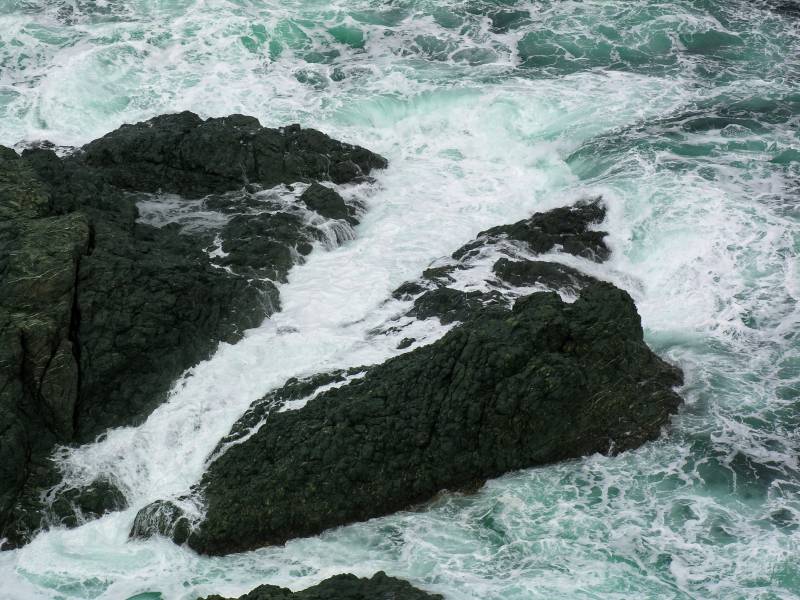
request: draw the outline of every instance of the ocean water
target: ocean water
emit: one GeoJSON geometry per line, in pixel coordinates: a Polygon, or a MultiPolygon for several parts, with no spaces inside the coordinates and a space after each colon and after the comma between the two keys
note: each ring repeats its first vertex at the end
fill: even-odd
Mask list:
{"type": "MultiPolygon", "coordinates": [[[[284,310],[185,375],[165,403],[140,427],[114,430],[95,444],[60,452],[63,468],[73,483],[107,473],[123,488],[133,508],[69,530],[47,531],[22,550],[0,553],[0,599],[192,599],[210,593],[240,594],[263,582],[301,589],[341,571],[367,576],[380,569],[453,600],[697,598],[770,600],[800,598],[800,373],[798,249],[800,244],[800,9],[793,0],[460,0],[0,0],[0,143],[10,145],[44,139],[66,146],[80,145],[126,123],[185,108],[210,117],[242,112],[273,126],[296,122],[381,152],[391,163],[375,182],[341,190],[369,208],[350,240],[318,248],[281,289],[284,310]],[[271,548],[220,558],[201,557],[166,540],[127,541],[135,510],[155,499],[179,496],[200,478],[209,454],[249,403],[292,376],[381,361],[396,354],[397,337],[371,334],[405,307],[386,300],[390,291],[486,228],[599,193],[606,199],[612,259],[604,265],[553,256],[627,289],[637,302],[650,346],[685,370],[685,406],[659,441],[616,457],[595,456],[506,475],[473,494],[448,494],[421,508],[271,548]]],[[[445,332],[436,322],[420,322],[401,334],[431,341],[445,332]]],[[[182,211],[179,198],[162,213],[147,213],[152,221],[182,211]]]]}

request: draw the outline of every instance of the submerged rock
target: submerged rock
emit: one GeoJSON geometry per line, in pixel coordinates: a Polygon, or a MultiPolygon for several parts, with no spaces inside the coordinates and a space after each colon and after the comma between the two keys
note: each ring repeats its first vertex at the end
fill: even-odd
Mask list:
{"type": "Polygon", "coordinates": [[[351,224],[356,224],[356,208],[346,204],[342,197],[335,190],[317,183],[314,183],[305,190],[299,199],[311,209],[315,211],[321,215],[328,218],[348,221],[351,224]]]}
{"type": "MultiPolygon", "coordinates": [[[[209,356],[220,341],[233,342],[279,306],[276,282],[284,281],[289,269],[311,251],[313,243],[327,239],[319,225],[329,217],[319,214],[311,225],[303,203],[288,207],[264,203],[248,189],[300,180],[331,179],[331,169],[342,162],[357,164],[359,178],[387,162],[365,149],[338,142],[319,132],[294,126],[281,129],[262,128],[255,119],[238,115],[205,121],[188,112],[122,127],[63,159],[44,146],[27,150],[21,155],[0,146],[0,546],[6,548],[24,543],[43,522],[48,510],[56,523],[67,524],[123,505],[110,488],[78,490],[51,510],[41,494],[60,479],[49,454],[56,445],[90,441],[106,429],[141,422],[166,396],[169,387],[184,370],[209,356]],[[174,222],[155,227],[140,221],[137,205],[145,193],[159,190],[189,194],[231,192],[208,200],[224,223],[218,231],[187,231],[174,222]],[[76,507],[72,519],[65,507],[76,507]]],[[[342,227],[351,227],[355,218],[345,204],[342,227]]],[[[338,195],[331,189],[327,203],[335,206],[338,195]]],[[[151,203],[165,198],[148,196],[151,203]]]]}
{"type": "MultiPolygon", "coordinates": [[[[429,594],[415,588],[407,582],[388,576],[383,572],[378,572],[371,578],[360,578],[350,574],[340,574],[327,579],[317,585],[298,592],[272,585],[263,585],[238,598],[238,600],[442,600],[443,596],[436,594],[429,594]]],[[[198,600],[237,600],[216,595],[198,600]]]]}
{"type": "Polygon", "coordinates": [[[160,500],[152,503],[138,512],[135,519],[130,532],[130,538],[148,538],[155,532],[161,532],[171,538],[177,543],[182,544],[187,540],[191,529],[191,521],[183,509],[172,502],[160,500]]]}
{"type": "Polygon", "coordinates": [[[322,392],[298,410],[280,411],[281,401],[275,403],[266,418],[212,462],[197,490],[208,506],[204,519],[188,538],[189,546],[203,553],[222,554],[282,543],[293,537],[315,535],[328,528],[385,515],[430,499],[441,490],[472,487],[509,471],[598,452],[614,453],[633,448],[656,437],[681,402],[671,388],[681,382],[681,373],[653,354],[644,342],[639,318],[630,295],[606,283],[592,282],[571,305],[552,292],[535,293],[517,300],[512,307],[494,306],[478,308],[464,324],[448,332],[442,339],[370,368],[358,379],[322,392]]]}
{"type": "Polygon", "coordinates": [[[64,485],[60,480],[60,473],[50,458],[34,457],[29,466],[31,470],[25,491],[17,499],[13,506],[12,521],[16,530],[24,533],[33,532],[40,528],[59,526],[74,527],[97,518],[105,514],[127,508],[127,501],[121,490],[106,477],[99,478],[85,485],[70,487],[64,485]],[[34,482],[37,487],[34,491],[34,482]]]}
{"type": "Polygon", "coordinates": [[[70,527],[99,517],[107,513],[127,508],[127,500],[123,494],[116,485],[104,478],[93,482],[85,487],[68,489],[58,494],[50,506],[50,513],[54,519],[54,524],[70,527]]]}

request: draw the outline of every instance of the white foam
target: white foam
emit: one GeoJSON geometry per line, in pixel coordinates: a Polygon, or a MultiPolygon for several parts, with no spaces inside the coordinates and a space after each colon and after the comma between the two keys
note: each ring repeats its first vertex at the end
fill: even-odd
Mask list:
{"type": "MultiPolygon", "coordinates": [[[[509,75],[519,33],[493,34],[478,17],[456,30],[438,25],[424,9],[412,10],[396,25],[366,24],[364,49],[333,43],[325,27],[352,20],[353,3],[336,0],[324,8],[299,2],[124,2],[115,18],[99,16],[81,2],[70,42],[44,44],[25,28],[31,19],[58,28],[54,9],[36,15],[0,14],[0,30],[24,44],[0,49],[5,61],[27,61],[25,68],[0,69],[0,112],[0,142],[40,138],[77,146],[119,125],[170,110],[193,109],[206,116],[244,112],[272,126],[297,121],[378,151],[391,162],[376,184],[351,191],[369,208],[354,236],[331,232],[343,245],[330,251],[316,251],[281,290],[284,311],[187,373],[166,403],[141,427],[111,431],[104,441],[71,451],[64,462],[77,482],[110,472],[124,488],[133,507],[72,530],[49,531],[22,550],[0,554],[0,568],[10,597],[122,598],[157,589],[167,598],[192,598],[209,593],[240,594],[263,582],[302,588],[344,570],[367,576],[381,568],[452,598],[720,597],[792,596],[793,557],[800,533],[769,526],[772,511],[797,508],[797,437],[775,413],[794,410],[790,390],[797,385],[797,298],[796,221],[778,201],[791,183],[767,162],[769,151],[688,157],[650,146],[613,150],[613,168],[580,182],[562,159],[592,136],[686,109],[722,95],[773,94],[792,55],[791,30],[748,4],[730,3],[727,28],[764,26],[763,51],[741,61],[737,80],[714,87],[694,71],[706,59],[682,54],[667,77],[586,68],[572,75],[534,80],[509,75]],[[594,457],[516,474],[491,482],[478,494],[444,496],[423,512],[404,513],[259,551],[223,558],[201,558],[164,540],[125,541],[136,510],[151,500],[182,494],[201,476],[208,455],[248,404],[290,377],[380,361],[395,354],[400,336],[432,341],[445,330],[433,321],[418,322],[391,337],[368,334],[403,309],[399,302],[384,302],[390,291],[486,228],[599,193],[608,201],[611,261],[601,266],[567,256],[551,257],[627,288],[637,302],[651,345],[686,368],[688,405],[669,439],[617,458],[594,457]],[[716,478],[746,460],[752,468],[776,464],[780,483],[740,494],[702,469],[717,460],[716,478]],[[286,46],[279,58],[245,49],[240,40],[259,24],[286,46]],[[406,51],[419,33],[455,43],[442,60],[406,51]],[[490,46],[497,58],[492,64],[469,66],[452,58],[457,50],[490,46]],[[335,48],[342,54],[330,64],[304,62],[304,52],[335,48]],[[289,47],[289,26],[308,39],[289,47]],[[732,537],[713,540],[716,522],[732,537]],[[301,68],[315,74],[303,84],[295,76],[301,68]],[[338,67],[346,78],[330,78],[338,67]]],[[[566,36],[597,36],[596,23],[615,23],[628,39],[649,41],[649,30],[668,31],[678,53],[677,32],[723,29],[719,20],[682,1],[668,5],[592,0],[582,3],[526,3],[540,29],[551,28],[566,36]],[[654,10],[654,19],[628,28],[625,18],[654,10]]],[[[791,146],[794,133],[786,126],[769,141],[791,146]]],[[[730,142],[714,132],[692,138],[692,143],[730,142]]]]}

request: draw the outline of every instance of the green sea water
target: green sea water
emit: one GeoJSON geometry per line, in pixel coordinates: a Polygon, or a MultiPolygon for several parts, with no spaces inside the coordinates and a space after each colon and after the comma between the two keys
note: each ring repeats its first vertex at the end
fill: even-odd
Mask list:
{"type": "Polygon", "coordinates": [[[186,108],[207,117],[245,112],[272,126],[297,122],[380,152],[392,163],[373,185],[359,190],[370,208],[354,240],[297,268],[282,292],[285,313],[197,368],[186,389],[140,428],[120,431],[71,455],[68,466],[113,474],[128,493],[133,508],[71,530],[46,531],[23,550],[0,553],[0,598],[188,599],[211,593],[240,594],[263,582],[301,589],[341,571],[367,575],[381,569],[450,599],[800,599],[800,369],[798,252],[800,237],[800,5],[788,0],[555,0],[551,1],[303,0],[0,0],[0,143],[13,146],[47,139],[60,146],[78,146],[123,124],[186,108]],[[223,558],[202,558],[165,540],[126,541],[136,507],[186,490],[201,475],[205,457],[249,402],[297,373],[383,360],[393,352],[352,323],[379,321],[387,292],[488,227],[598,193],[608,203],[611,259],[606,265],[574,264],[629,290],[638,304],[650,346],[685,371],[684,406],[660,440],[616,457],[596,456],[506,475],[472,494],[445,494],[425,507],[271,548],[223,558]],[[281,338],[279,323],[298,332],[281,338]]]}

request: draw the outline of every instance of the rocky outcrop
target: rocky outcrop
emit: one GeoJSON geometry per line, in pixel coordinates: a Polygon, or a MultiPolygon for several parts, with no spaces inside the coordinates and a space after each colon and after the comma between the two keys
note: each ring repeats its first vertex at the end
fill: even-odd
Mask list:
{"type": "Polygon", "coordinates": [[[369,174],[373,168],[386,168],[387,160],[365,149],[337,141],[318,131],[294,125],[278,129],[265,128],[253,117],[238,115],[204,121],[190,111],[174,115],[164,115],[143,123],[127,125],[85,146],[83,160],[87,165],[102,169],[116,187],[141,191],[169,191],[191,197],[235,189],[249,183],[269,187],[282,183],[328,180],[338,183],[347,183],[369,174]]]}
{"type": "Polygon", "coordinates": [[[271,403],[262,404],[260,421],[250,416],[252,428],[231,439],[226,451],[213,462],[196,490],[206,503],[205,519],[188,536],[188,545],[202,553],[223,554],[284,542],[293,537],[314,535],[329,528],[391,513],[430,499],[441,490],[471,488],[489,478],[514,470],[597,452],[612,453],[634,448],[657,436],[681,401],[672,388],[681,382],[681,373],[648,350],[631,296],[607,283],[593,282],[583,288],[575,303],[566,303],[554,292],[539,292],[517,299],[511,308],[499,305],[478,307],[462,325],[451,330],[438,341],[365,370],[344,385],[323,391],[300,409],[281,411],[285,394],[278,392],[271,403]]]}
{"type": "MultiPolygon", "coordinates": [[[[150,505],[137,518],[131,535],[143,537],[159,532],[206,554],[224,554],[320,533],[325,529],[394,512],[428,500],[443,489],[469,488],[509,471],[597,452],[615,453],[636,447],[657,436],[681,401],[672,388],[681,382],[681,372],[660,359],[647,348],[635,305],[627,293],[564,264],[534,257],[558,250],[597,262],[609,257],[604,232],[593,229],[605,218],[605,208],[599,199],[536,215],[527,220],[483,232],[444,263],[426,270],[420,279],[402,285],[393,296],[413,303],[402,319],[436,318],[445,323],[462,322],[441,339],[378,365],[293,380],[252,405],[214,452],[215,460],[193,493],[207,505],[201,521],[171,503],[150,505]],[[285,410],[287,401],[308,400],[301,409],[285,410]],[[468,283],[475,273],[490,273],[489,280],[468,283]]],[[[375,333],[396,333],[404,327],[397,322],[375,333]]],[[[404,339],[399,346],[408,347],[416,340],[404,339]]]]}
{"type": "Polygon", "coordinates": [[[73,438],[75,428],[74,416],[79,397],[79,380],[78,341],[74,325],[79,261],[90,247],[90,225],[84,214],[50,216],[50,199],[43,185],[36,178],[31,168],[12,151],[0,147],[0,522],[8,515],[33,472],[41,466],[34,460],[50,450],[55,443],[73,438]]]}
{"type": "Polygon", "coordinates": [[[378,572],[371,578],[359,578],[350,574],[337,575],[325,580],[317,585],[298,592],[292,592],[288,589],[270,585],[263,585],[236,599],[213,595],[199,600],[442,600],[442,596],[437,594],[429,594],[415,588],[406,582],[389,576],[382,572],[378,572]]]}
{"type": "Polygon", "coordinates": [[[177,544],[183,544],[188,538],[192,528],[192,522],[181,507],[171,501],[159,500],[149,504],[138,512],[134,520],[130,533],[131,538],[145,539],[151,536],[152,532],[157,531],[169,537],[177,544]]]}
{"type": "Polygon", "coordinates": [[[484,247],[502,240],[508,240],[524,244],[532,253],[541,254],[555,250],[601,262],[609,257],[610,251],[604,240],[607,234],[591,228],[605,219],[606,212],[600,198],[587,202],[581,202],[569,207],[558,208],[542,213],[536,213],[529,218],[509,225],[501,225],[482,232],[472,241],[453,253],[453,258],[460,260],[475,255],[484,247]]]}
{"type": "Polygon", "coordinates": [[[263,129],[255,119],[242,116],[203,120],[190,112],[123,127],[63,159],[44,147],[26,150],[21,157],[10,149],[0,148],[0,429],[0,536],[7,548],[24,542],[45,521],[70,524],[120,506],[125,501],[110,481],[96,482],[84,489],[63,490],[43,504],[42,493],[60,480],[49,454],[55,445],[89,441],[108,428],[137,423],[164,399],[171,383],[186,369],[209,356],[220,341],[234,341],[280,305],[276,285],[285,279],[289,269],[311,251],[314,243],[326,241],[332,218],[345,230],[357,222],[358,207],[349,205],[334,191],[316,180],[351,181],[366,177],[374,167],[386,166],[385,160],[367,150],[335,141],[322,133],[293,126],[282,129],[263,129]],[[164,196],[142,194],[156,191],[209,196],[195,201],[197,210],[218,212],[221,226],[187,230],[177,222],[151,226],[140,221],[137,203],[166,201],[164,196]],[[262,187],[299,181],[320,201],[272,202],[262,187]]]}
{"type": "MultiPolygon", "coordinates": [[[[561,263],[535,258],[544,253],[562,253],[602,263],[611,255],[605,242],[606,232],[595,228],[602,223],[606,215],[605,205],[599,198],[533,215],[529,218],[510,225],[498,226],[478,234],[475,240],[461,247],[437,266],[426,269],[418,280],[405,282],[393,292],[394,299],[414,301],[405,316],[420,319],[437,318],[444,324],[464,321],[479,308],[491,305],[508,306],[515,298],[535,290],[551,290],[573,296],[596,279],[574,268],[561,263]],[[476,279],[474,273],[485,262],[491,264],[491,277],[476,279]]],[[[398,327],[395,322],[389,329],[398,327]]]]}

